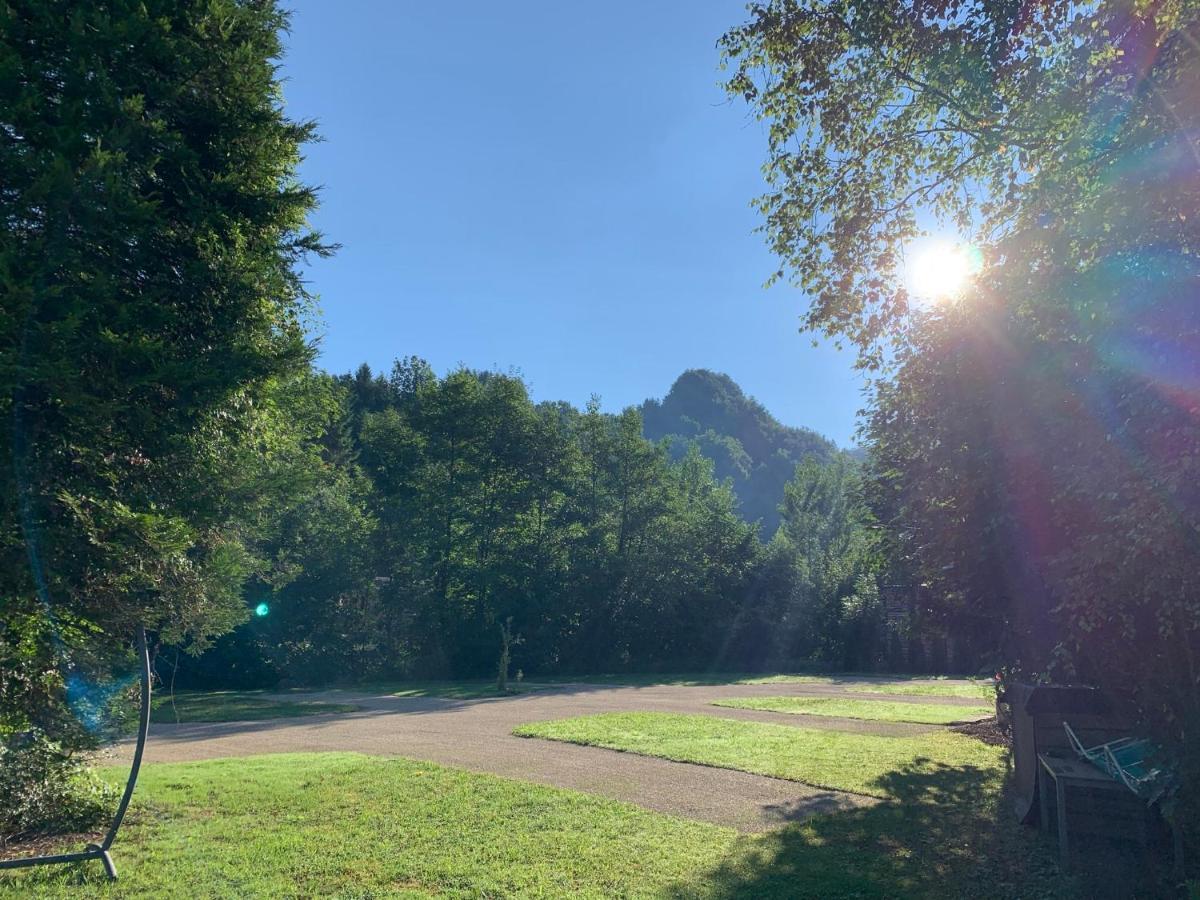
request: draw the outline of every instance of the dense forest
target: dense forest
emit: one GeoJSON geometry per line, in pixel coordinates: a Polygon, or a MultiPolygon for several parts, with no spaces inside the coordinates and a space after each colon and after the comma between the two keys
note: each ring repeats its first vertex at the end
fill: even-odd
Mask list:
{"type": "MultiPolygon", "coordinates": [[[[279,397],[301,422],[321,423],[281,466],[279,475],[307,488],[278,509],[261,552],[274,574],[251,583],[246,606],[267,602],[270,614],[252,619],[197,660],[187,655],[205,646],[197,641],[162,651],[159,664],[180,685],[331,681],[387,676],[488,676],[496,674],[504,627],[511,627],[513,671],[548,673],[690,669],[757,669],[814,664],[866,669],[904,661],[898,644],[888,645],[874,576],[880,562],[861,496],[858,465],[813,434],[812,441],[826,453],[791,467],[778,499],[780,527],[769,543],[742,517],[729,479],[721,479],[696,443],[684,448],[645,438],[642,415],[634,407],[615,415],[558,403],[532,403],[523,382],[509,375],[460,369],[440,378],[420,359],[409,358],[382,376],[364,366],[351,376],[306,375],[279,397]]],[[[767,425],[775,424],[728,379],[711,377],[767,425]]]]}
{"type": "Polygon", "coordinates": [[[730,480],[743,517],[752,522],[761,522],[761,533],[769,540],[780,523],[779,509],[787,482],[791,480],[797,465],[810,457],[826,463],[838,452],[832,442],[809,429],[784,427],[763,406],[745,393],[728,375],[697,368],[683,373],[662,400],[649,399],[641,408],[646,437],[655,441],[669,439],[673,458],[682,457],[693,444],[713,463],[717,479],[730,480]]]}

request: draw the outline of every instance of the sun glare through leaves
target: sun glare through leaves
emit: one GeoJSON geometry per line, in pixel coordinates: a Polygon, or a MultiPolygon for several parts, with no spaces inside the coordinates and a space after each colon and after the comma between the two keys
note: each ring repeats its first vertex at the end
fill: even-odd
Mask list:
{"type": "Polygon", "coordinates": [[[982,268],[983,259],[981,251],[971,244],[941,239],[937,239],[914,245],[905,273],[906,285],[911,295],[921,304],[940,303],[960,297],[969,286],[971,280],[982,268]]]}

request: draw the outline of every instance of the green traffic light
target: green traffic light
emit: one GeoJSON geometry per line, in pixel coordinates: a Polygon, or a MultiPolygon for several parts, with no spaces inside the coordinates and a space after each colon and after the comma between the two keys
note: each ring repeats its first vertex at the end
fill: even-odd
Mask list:
{"type": "Polygon", "coordinates": [[[255,614],[260,617],[266,616],[269,612],[269,605],[265,602],[260,602],[255,608],[255,614]]]}

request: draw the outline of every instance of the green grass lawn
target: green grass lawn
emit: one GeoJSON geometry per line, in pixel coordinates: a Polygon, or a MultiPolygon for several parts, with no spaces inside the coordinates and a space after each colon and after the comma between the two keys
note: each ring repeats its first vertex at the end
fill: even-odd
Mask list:
{"type": "Polygon", "coordinates": [[[324,702],[286,701],[264,696],[263,692],[207,691],[155,695],[152,700],[151,721],[155,723],[180,723],[250,721],[273,718],[306,716],[327,713],[349,712],[357,709],[355,705],[324,702]]]}
{"type": "Polygon", "coordinates": [[[338,896],[342,897],[421,896],[482,897],[651,896],[722,862],[738,838],[732,830],[666,817],[615,801],[413,761],[344,754],[293,754],[145,767],[139,784],[137,807],[114,850],[121,877],[115,889],[107,886],[97,863],[0,877],[0,897],[338,896]]]}
{"type": "Polygon", "coordinates": [[[756,836],[740,836],[730,829],[665,816],[617,801],[413,761],[344,754],[298,754],[145,766],[130,818],[114,849],[121,881],[110,885],[97,862],[0,874],[0,898],[329,896],[363,898],[386,897],[602,897],[711,898],[930,898],[981,897],[1063,898],[1077,896],[1058,874],[1048,851],[1006,819],[992,819],[987,793],[974,775],[940,773],[937,795],[946,803],[929,802],[929,774],[913,774],[907,801],[825,816],[756,836]]]}
{"type": "Polygon", "coordinates": [[[554,685],[574,683],[642,687],[661,685],[682,686],[705,686],[734,684],[744,677],[749,677],[742,673],[684,673],[622,673],[538,676],[535,680],[542,683],[554,685]]]}
{"type": "Polygon", "coordinates": [[[985,679],[949,679],[943,676],[893,674],[873,675],[862,673],[823,673],[819,674],[779,673],[770,674],[681,672],[677,673],[623,673],[537,676],[531,680],[540,684],[576,683],[633,686],[673,685],[678,686],[709,686],[714,685],[792,683],[840,686],[848,690],[890,693],[909,693],[939,696],[963,696],[967,697],[992,696],[992,683],[985,679]]]}
{"type": "Polygon", "coordinates": [[[515,732],[519,736],[546,738],[800,781],[813,785],[895,800],[904,793],[895,773],[931,774],[948,767],[977,774],[981,784],[990,782],[990,774],[1002,768],[1003,751],[970,738],[945,731],[912,737],[894,737],[800,728],[785,725],[684,714],[636,712],[589,715],[520,726],[515,732]]]}
{"type": "MultiPolygon", "coordinates": [[[[343,693],[378,693],[401,697],[434,697],[459,700],[469,700],[501,697],[494,681],[427,681],[368,683],[356,686],[340,686],[325,688],[296,688],[278,692],[256,691],[181,691],[174,694],[174,705],[170,693],[157,693],[152,702],[152,723],[247,721],[353,711],[359,707],[351,703],[327,699],[318,701],[274,699],[266,694],[297,694],[321,692],[336,698],[343,693]]],[[[510,683],[509,696],[547,688],[546,684],[520,684],[510,683]]]]}
{"type": "Polygon", "coordinates": [[[785,674],[744,678],[736,682],[740,684],[816,684],[840,687],[848,691],[870,693],[941,697],[959,697],[973,699],[992,700],[995,695],[992,682],[987,680],[971,680],[966,683],[947,681],[943,679],[924,677],[883,677],[876,679],[847,676],[785,674]]]}
{"type": "Polygon", "coordinates": [[[551,685],[540,683],[510,681],[506,695],[498,691],[495,680],[466,680],[462,681],[434,681],[390,682],[378,688],[383,692],[399,697],[433,697],[463,700],[495,698],[523,694],[545,689],[551,685]]]}
{"type": "MultiPolygon", "coordinates": [[[[432,697],[456,700],[477,700],[511,696],[550,688],[575,681],[596,684],[643,686],[662,684],[694,686],[737,683],[767,683],[797,681],[813,683],[842,683],[832,676],[796,676],[784,675],[742,680],[736,675],[711,676],[692,674],[672,675],[620,675],[510,682],[508,695],[500,695],[493,680],[382,682],[274,692],[280,694],[324,691],[336,698],[338,693],[384,693],[403,698],[432,697]]],[[[169,693],[158,693],[153,700],[152,723],[177,723],[247,721],[353,711],[356,707],[351,703],[327,699],[320,701],[273,699],[264,691],[183,691],[175,693],[173,704],[169,693]]],[[[959,686],[922,683],[896,693],[925,693],[920,688],[954,688],[959,686]]],[[[869,687],[858,687],[856,681],[854,690],[890,690],[894,685],[871,682],[869,687]]],[[[907,687],[908,681],[898,686],[907,687]]]]}
{"type": "Polygon", "coordinates": [[[788,714],[829,716],[892,722],[905,722],[943,725],[985,718],[994,711],[988,706],[951,706],[928,703],[916,703],[846,699],[834,697],[781,697],[766,697],[731,698],[714,701],[714,706],[768,711],[788,714]]]}
{"type": "Polygon", "coordinates": [[[703,686],[737,684],[814,684],[841,687],[848,691],[938,697],[959,697],[990,700],[995,696],[991,681],[984,679],[965,679],[954,681],[939,677],[895,675],[869,676],[861,674],[788,674],[756,675],[741,673],[626,674],[536,677],[535,681],[541,684],[581,683],[632,686],[672,685],[679,686],[703,686]]]}

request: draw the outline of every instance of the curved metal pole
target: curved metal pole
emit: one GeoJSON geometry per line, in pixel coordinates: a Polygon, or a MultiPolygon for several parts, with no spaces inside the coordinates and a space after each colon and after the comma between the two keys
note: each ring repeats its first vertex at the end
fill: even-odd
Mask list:
{"type": "Polygon", "coordinates": [[[116,880],[117,872],[109,852],[121,825],[134,791],[141,764],[148,732],[151,704],[151,675],[149,653],[144,626],[138,626],[138,648],[141,661],[141,700],[137,741],[129,775],[124,792],[111,824],[101,844],[90,844],[81,852],[0,860],[0,869],[12,869],[47,864],[64,863],[100,859],[110,879],[116,880]]]}
{"type": "Polygon", "coordinates": [[[138,646],[142,664],[141,683],[141,703],[138,736],[129,777],[121,800],[109,830],[100,846],[106,852],[111,846],[121,825],[134,791],[141,764],[147,737],[151,707],[151,675],[149,653],[144,626],[138,626],[138,646]]]}

